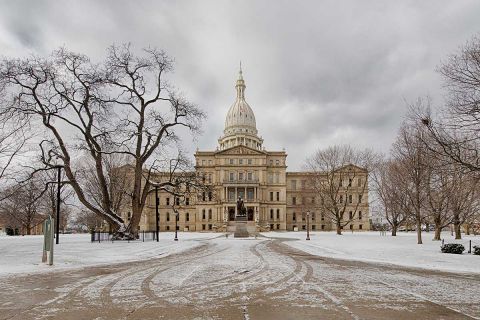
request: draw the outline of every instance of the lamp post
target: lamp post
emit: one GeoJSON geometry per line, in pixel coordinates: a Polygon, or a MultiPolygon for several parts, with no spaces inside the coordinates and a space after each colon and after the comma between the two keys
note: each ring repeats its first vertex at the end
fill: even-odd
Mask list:
{"type": "Polygon", "coordinates": [[[156,208],[156,241],[159,242],[159,204],[158,189],[158,185],[155,185],[155,190],[156,208]]]}
{"type": "Polygon", "coordinates": [[[57,170],[57,195],[56,214],[56,221],[55,225],[56,231],[56,244],[59,244],[59,235],[60,215],[60,202],[61,182],[61,170],[62,166],[56,166],[57,170]]]}
{"type": "Polygon", "coordinates": [[[178,241],[177,232],[178,228],[179,212],[177,211],[175,211],[175,236],[174,241],[178,241]]]}
{"type": "Polygon", "coordinates": [[[310,240],[309,230],[310,228],[309,223],[310,213],[311,212],[307,211],[307,235],[306,240],[310,240]]]}

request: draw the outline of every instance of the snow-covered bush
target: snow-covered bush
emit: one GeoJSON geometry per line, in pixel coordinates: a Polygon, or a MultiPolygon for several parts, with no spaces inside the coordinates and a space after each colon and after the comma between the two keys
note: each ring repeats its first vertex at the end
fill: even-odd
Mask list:
{"type": "Polygon", "coordinates": [[[463,245],[459,244],[445,244],[441,247],[441,251],[444,253],[462,254],[465,249],[463,245]]]}
{"type": "Polygon", "coordinates": [[[474,249],[473,252],[474,255],[480,255],[480,246],[474,246],[473,249],[474,249]]]}

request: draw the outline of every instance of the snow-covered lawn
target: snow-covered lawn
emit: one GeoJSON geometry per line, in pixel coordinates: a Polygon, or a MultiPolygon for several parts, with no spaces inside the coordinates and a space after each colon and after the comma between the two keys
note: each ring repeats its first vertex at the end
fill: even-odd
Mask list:
{"type": "Polygon", "coordinates": [[[201,245],[198,240],[210,239],[223,235],[218,233],[178,233],[179,241],[173,241],[174,232],[161,232],[159,238],[159,242],[150,241],[146,242],[136,241],[129,242],[124,241],[91,243],[89,234],[76,234],[60,235],[60,244],[54,247],[54,265],[50,266],[41,263],[43,243],[43,236],[20,236],[10,237],[6,236],[0,237],[0,276],[24,273],[46,272],[60,269],[64,270],[74,268],[148,259],[163,256],[182,251],[201,245]]]}
{"type": "Polygon", "coordinates": [[[441,253],[440,248],[441,242],[432,240],[434,233],[423,233],[423,245],[416,244],[416,236],[414,232],[405,233],[401,232],[394,238],[389,235],[381,236],[379,232],[345,232],[340,237],[333,232],[310,232],[311,241],[306,241],[306,232],[270,232],[262,234],[267,237],[298,239],[297,241],[285,241],[288,245],[314,255],[340,259],[393,264],[402,266],[437,270],[464,273],[480,273],[480,256],[468,254],[468,241],[472,239],[472,247],[475,245],[480,246],[480,236],[463,236],[463,240],[456,240],[447,232],[442,233],[442,239],[445,239],[445,243],[462,243],[466,249],[462,255],[441,253]]]}

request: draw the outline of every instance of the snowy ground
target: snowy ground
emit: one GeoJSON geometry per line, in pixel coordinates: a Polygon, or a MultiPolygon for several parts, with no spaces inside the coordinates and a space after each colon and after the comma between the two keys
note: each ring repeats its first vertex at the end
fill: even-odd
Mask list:
{"type": "Polygon", "coordinates": [[[160,257],[183,251],[201,245],[197,240],[204,239],[211,239],[222,235],[217,233],[178,233],[179,241],[173,241],[174,232],[161,232],[159,238],[160,242],[148,241],[144,242],[138,241],[133,241],[129,243],[124,241],[91,243],[89,234],[74,234],[60,235],[60,244],[54,247],[54,267],[41,263],[43,243],[43,236],[30,236],[0,237],[0,276],[25,273],[47,272],[51,271],[85,267],[140,260],[160,257]]]}
{"type": "Polygon", "coordinates": [[[269,232],[262,234],[266,237],[296,239],[300,241],[286,241],[285,243],[294,248],[319,256],[339,259],[391,264],[408,267],[463,273],[480,273],[480,256],[468,254],[468,241],[472,239],[472,247],[475,245],[480,246],[480,236],[464,236],[462,240],[456,240],[447,232],[441,234],[446,243],[462,243],[466,249],[463,255],[457,255],[441,253],[440,248],[441,242],[432,240],[434,233],[423,233],[423,244],[418,246],[415,232],[406,233],[400,232],[395,238],[389,235],[381,236],[379,232],[345,232],[340,237],[334,232],[310,232],[311,241],[306,241],[306,232],[269,232]]]}
{"type": "MultiPolygon", "coordinates": [[[[52,274],[39,273],[26,276],[4,277],[0,283],[0,320],[57,319],[95,319],[99,320],[124,319],[225,319],[233,320],[332,319],[417,319],[428,320],[447,319],[451,320],[480,319],[480,279],[478,275],[453,274],[317,257],[291,247],[291,243],[304,242],[262,238],[242,239],[222,238],[188,241],[200,243],[197,247],[164,257],[148,259],[144,261],[79,269],[70,269],[52,274]]],[[[123,244],[119,249],[130,250],[123,244]]]]}

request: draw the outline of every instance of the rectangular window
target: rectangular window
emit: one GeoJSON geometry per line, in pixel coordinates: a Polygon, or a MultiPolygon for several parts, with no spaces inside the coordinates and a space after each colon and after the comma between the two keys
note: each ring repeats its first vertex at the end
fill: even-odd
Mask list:
{"type": "Polygon", "coordinates": [[[235,190],[233,189],[228,189],[228,197],[230,201],[234,201],[235,199],[235,190]]]}
{"type": "Polygon", "coordinates": [[[277,220],[281,219],[280,218],[280,209],[277,209],[277,220]]]}
{"type": "Polygon", "coordinates": [[[180,204],[180,198],[176,198],[176,205],[179,206],[180,204]]]}
{"type": "Polygon", "coordinates": [[[242,181],[243,179],[243,173],[239,173],[239,180],[242,181]]]}
{"type": "Polygon", "coordinates": [[[312,230],[316,230],[316,225],[312,225],[312,230]]]}
{"type": "Polygon", "coordinates": [[[212,201],[213,195],[212,197],[212,193],[210,190],[208,193],[208,201],[212,201]]]}
{"type": "Polygon", "coordinates": [[[358,217],[361,221],[362,217],[362,213],[363,212],[359,211],[358,216],[358,217]]]}
{"type": "Polygon", "coordinates": [[[361,223],[359,226],[360,231],[361,230],[363,229],[363,225],[361,223]]]}
{"type": "Polygon", "coordinates": [[[251,165],[252,163],[252,159],[248,159],[248,165],[251,165]]]}
{"type": "Polygon", "coordinates": [[[348,185],[350,188],[352,185],[352,180],[350,177],[348,185]]]}
{"type": "Polygon", "coordinates": [[[212,230],[212,224],[208,224],[208,230],[212,230]]]}
{"type": "Polygon", "coordinates": [[[353,196],[351,195],[349,195],[349,203],[352,204],[353,202],[353,196]]]}
{"type": "Polygon", "coordinates": [[[362,203],[362,195],[358,195],[358,203],[362,203]]]}
{"type": "Polygon", "coordinates": [[[250,171],[248,174],[248,180],[251,181],[253,180],[252,174],[250,171]]]}
{"type": "Polygon", "coordinates": [[[324,230],[325,230],[325,225],[321,225],[321,229],[324,230]]]}
{"type": "Polygon", "coordinates": [[[167,206],[170,205],[170,199],[168,196],[166,199],[166,204],[167,206]]]}
{"type": "Polygon", "coordinates": [[[276,197],[277,201],[280,201],[280,192],[276,192],[276,197]]]}
{"type": "Polygon", "coordinates": [[[230,181],[234,181],[234,173],[232,172],[230,172],[230,181]]]}
{"type": "Polygon", "coordinates": [[[353,230],[353,225],[350,225],[350,230],[353,230]]]}
{"type": "Polygon", "coordinates": [[[306,185],[306,180],[301,180],[301,188],[304,189],[305,189],[306,185]]]}
{"type": "Polygon", "coordinates": [[[274,214],[274,210],[272,209],[270,209],[270,219],[273,220],[274,216],[273,218],[274,214]]]}
{"type": "Polygon", "coordinates": [[[293,212],[293,216],[292,220],[295,221],[296,221],[296,214],[297,213],[293,212]]]}
{"type": "Polygon", "coordinates": [[[296,197],[292,197],[292,204],[295,205],[296,205],[296,197]]]}
{"type": "Polygon", "coordinates": [[[208,160],[209,165],[212,165],[212,160],[208,160]]]}
{"type": "Polygon", "coordinates": [[[277,230],[281,229],[280,228],[280,224],[277,224],[277,230]]]}
{"type": "Polygon", "coordinates": [[[312,222],[313,221],[315,220],[315,212],[312,212],[311,215],[312,222]]]}
{"type": "Polygon", "coordinates": [[[185,201],[187,206],[188,204],[189,206],[190,202],[188,196],[185,201]]]}
{"type": "Polygon", "coordinates": [[[167,222],[170,221],[170,214],[168,211],[166,214],[166,220],[167,222]]]}
{"type": "Polygon", "coordinates": [[[273,166],[273,160],[270,160],[269,162],[270,166],[273,166]]]}
{"type": "Polygon", "coordinates": [[[239,165],[242,165],[243,163],[243,159],[239,159],[238,162],[239,160],[239,165]]]}
{"type": "Polygon", "coordinates": [[[234,159],[229,159],[230,166],[231,165],[235,164],[234,163],[234,159]]]}
{"type": "Polygon", "coordinates": [[[254,189],[252,188],[248,188],[247,191],[247,199],[250,200],[254,200],[254,189]]]}
{"type": "Polygon", "coordinates": [[[204,224],[202,224],[202,230],[206,230],[206,225],[204,224]]]}
{"type": "Polygon", "coordinates": [[[353,214],[351,210],[349,213],[349,219],[352,220],[353,218],[353,214]]]}
{"type": "Polygon", "coordinates": [[[268,173],[268,181],[269,183],[273,183],[273,174],[272,173],[268,173]]]}
{"type": "Polygon", "coordinates": [[[321,216],[321,220],[324,221],[324,214],[322,212],[321,216]]]}
{"type": "Polygon", "coordinates": [[[296,180],[291,180],[291,188],[292,190],[296,190],[296,180]]]}
{"type": "Polygon", "coordinates": [[[276,164],[277,166],[281,163],[280,162],[279,160],[276,160],[276,164]]]}
{"type": "Polygon", "coordinates": [[[202,201],[206,201],[206,192],[202,192],[202,201]]]}
{"type": "Polygon", "coordinates": [[[205,208],[204,210],[203,208],[202,213],[202,220],[205,220],[206,218],[205,208]]]}
{"type": "Polygon", "coordinates": [[[270,201],[273,201],[273,192],[270,192],[270,201]]]}
{"type": "Polygon", "coordinates": [[[187,222],[190,221],[189,216],[190,218],[188,211],[185,215],[185,219],[187,222]]]}
{"type": "Polygon", "coordinates": [[[202,160],[202,165],[205,165],[205,160],[202,160]]]}
{"type": "Polygon", "coordinates": [[[212,211],[213,210],[209,209],[208,214],[208,219],[211,220],[212,218],[212,211]]]}

